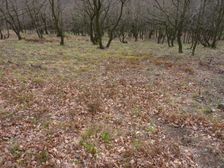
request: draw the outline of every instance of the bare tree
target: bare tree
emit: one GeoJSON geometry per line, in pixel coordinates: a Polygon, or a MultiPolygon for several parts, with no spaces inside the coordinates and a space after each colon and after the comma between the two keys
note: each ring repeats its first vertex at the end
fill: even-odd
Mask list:
{"type": "Polygon", "coordinates": [[[82,6],[86,16],[88,17],[88,22],[90,39],[93,44],[98,44],[100,49],[109,48],[111,44],[111,43],[115,37],[115,34],[123,15],[124,7],[126,3],[129,0],[115,0],[111,1],[107,0],[108,1],[100,0],[82,0],[83,4],[82,6]],[[105,34],[106,31],[108,34],[108,40],[106,46],[103,45],[103,41],[102,39],[105,34]],[[114,12],[118,10],[118,12],[114,12]]]}
{"type": "Polygon", "coordinates": [[[64,45],[64,36],[63,23],[62,8],[61,0],[49,0],[50,7],[55,28],[57,33],[57,36],[61,38],[60,45],[64,45]]]}
{"type": "Polygon", "coordinates": [[[203,26],[202,20],[203,22],[203,16],[205,12],[205,8],[207,3],[207,0],[201,0],[199,10],[198,8],[198,13],[196,14],[194,18],[195,22],[195,25],[193,22],[193,30],[192,34],[193,32],[192,39],[192,55],[195,55],[195,51],[200,39],[200,31],[203,29],[202,24],[203,26]]]}
{"type": "Polygon", "coordinates": [[[21,34],[22,30],[23,30],[21,22],[21,18],[20,17],[24,12],[24,11],[18,8],[17,0],[5,0],[2,2],[2,6],[0,8],[0,12],[2,15],[4,19],[10,26],[13,31],[14,31],[20,41],[22,39],[21,34]]]}
{"type": "Polygon", "coordinates": [[[211,46],[212,48],[216,48],[216,44],[219,38],[219,37],[223,30],[224,24],[223,25],[224,19],[224,0],[217,0],[217,2],[215,7],[214,20],[213,18],[214,22],[212,29],[213,29],[213,34],[211,46]]]}
{"type": "Polygon", "coordinates": [[[31,20],[32,27],[35,29],[38,36],[38,37],[42,39],[43,37],[44,30],[43,29],[42,11],[41,11],[44,6],[46,5],[46,1],[34,0],[27,0],[25,1],[26,9],[27,13],[31,20]]]}
{"type": "Polygon", "coordinates": [[[115,22],[115,23],[110,26],[112,27],[109,27],[108,31],[109,39],[107,43],[106,47],[109,48],[111,43],[114,38],[114,33],[118,26],[121,20],[123,14],[124,6],[127,1],[128,0],[120,0],[120,9],[118,17],[115,22]]]}
{"type": "Polygon", "coordinates": [[[170,8],[165,6],[165,5],[164,1],[162,5],[158,0],[154,0],[155,2],[155,6],[161,13],[165,19],[166,25],[171,28],[169,31],[167,27],[167,33],[171,32],[172,42],[173,44],[173,40],[175,36],[176,37],[179,48],[179,50],[178,48],[179,53],[183,53],[183,49],[182,40],[181,38],[183,33],[183,30],[187,20],[187,13],[188,13],[191,1],[192,0],[173,0],[169,2],[171,3],[165,3],[167,4],[172,6],[170,8]]]}
{"type": "Polygon", "coordinates": [[[102,49],[110,47],[113,40],[117,37],[123,43],[127,43],[129,39],[134,39],[135,41],[148,39],[153,40],[160,44],[167,42],[168,46],[173,47],[176,43],[178,46],[178,52],[182,53],[184,44],[191,44],[192,55],[194,55],[199,44],[205,47],[216,48],[219,41],[224,39],[224,0],[137,0],[74,0],[22,0],[0,0],[0,40],[9,37],[9,30],[13,30],[17,36],[19,40],[22,39],[21,32],[35,31],[40,39],[43,35],[56,32],[58,37],[60,37],[60,44],[64,46],[64,32],[68,32],[72,31],[75,35],[89,35],[90,41],[95,45],[102,49]],[[107,40],[104,45],[104,39],[107,40]]]}
{"type": "Polygon", "coordinates": [[[96,17],[96,14],[94,6],[93,1],[89,0],[82,0],[82,8],[85,14],[88,18],[88,33],[90,37],[91,42],[95,45],[97,44],[97,37],[95,28],[94,23],[95,25],[94,21],[96,17]]]}

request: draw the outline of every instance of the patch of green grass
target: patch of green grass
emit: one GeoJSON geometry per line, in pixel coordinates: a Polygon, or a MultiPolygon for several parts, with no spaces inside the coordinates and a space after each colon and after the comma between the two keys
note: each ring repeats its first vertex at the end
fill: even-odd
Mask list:
{"type": "Polygon", "coordinates": [[[80,145],[84,147],[86,151],[94,155],[96,152],[96,148],[94,144],[92,143],[93,139],[96,143],[97,134],[99,133],[100,129],[98,126],[94,125],[95,126],[92,126],[84,131],[81,135],[80,145]]]}
{"type": "Polygon", "coordinates": [[[141,149],[143,145],[142,141],[138,140],[140,139],[135,139],[134,141],[133,139],[132,146],[133,146],[135,150],[137,150],[141,149]]]}
{"type": "Polygon", "coordinates": [[[45,129],[49,129],[51,122],[52,121],[46,121],[42,123],[42,127],[45,129]]]}
{"type": "Polygon", "coordinates": [[[20,148],[19,144],[15,143],[15,145],[14,143],[10,149],[10,153],[11,153],[13,157],[17,159],[21,157],[22,153],[22,149],[20,148]]]}
{"type": "Polygon", "coordinates": [[[22,105],[25,110],[25,108],[29,108],[29,107],[32,103],[34,99],[34,96],[32,92],[21,92],[23,93],[18,93],[20,94],[16,95],[15,96],[16,101],[22,105]]]}
{"type": "Polygon", "coordinates": [[[8,119],[14,116],[14,114],[16,113],[7,111],[2,107],[0,107],[0,119],[2,120],[6,118],[8,118],[8,119]]]}
{"type": "Polygon", "coordinates": [[[102,139],[104,143],[110,143],[112,138],[111,137],[110,133],[106,131],[104,131],[101,135],[101,139],[102,139]]]}
{"type": "Polygon", "coordinates": [[[43,77],[38,76],[38,77],[33,78],[32,80],[33,84],[39,86],[43,86],[45,83],[45,81],[43,77]]]}
{"type": "Polygon", "coordinates": [[[153,123],[149,123],[146,129],[147,132],[152,134],[156,132],[157,130],[156,125],[153,123]]]}
{"type": "Polygon", "coordinates": [[[86,72],[88,72],[92,70],[92,67],[90,66],[83,66],[79,68],[77,72],[81,73],[86,72]]]}
{"type": "Polygon", "coordinates": [[[42,151],[41,152],[36,155],[38,156],[36,156],[38,161],[41,163],[46,163],[49,159],[49,155],[48,151],[44,150],[42,151]]]}
{"type": "Polygon", "coordinates": [[[82,162],[80,160],[76,159],[73,160],[73,165],[76,166],[81,165],[82,162]]]}
{"type": "Polygon", "coordinates": [[[82,141],[80,143],[84,148],[87,152],[93,155],[95,155],[97,153],[97,149],[95,145],[94,144],[82,141]]]}
{"type": "Polygon", "coordinates": [[[97,126],[93,126],[89,128],[82,134],[82,139],[87,140],[85,139],[90,139],[91,137],[96,136],[96,135],[99,131],[100,130],[97,126]]]}
{"type": "Polygon", "coordinates": [[[141,107],[137,106],[134,106],[132,110],[132,115],[135,117],[140,117],[142,113],[142,111],[141,107]]]}
{"type": "Polygon", "coordinates": [[[202,113],[207,114],[205,115],[209,115],[213,113],[213,110],[209,107],[207,106],[202,109],[202,113]]]}
{"type": "Polygon", "coordinates": [[[30,117],[29,121],[30,119],[30,121],[33,125],[37,125],[39,123],[39,119],[36,117],[30,117]]]}

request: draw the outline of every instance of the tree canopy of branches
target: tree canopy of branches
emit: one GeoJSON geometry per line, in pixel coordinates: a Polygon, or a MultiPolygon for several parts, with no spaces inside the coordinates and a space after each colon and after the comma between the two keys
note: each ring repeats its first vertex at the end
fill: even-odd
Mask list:
{"type": "Polygon", "coordinates": [[[154,40],[160,44],[166,42],[169,47],[178,46],[178,52],[183,54],[183,48],[187,43],[192,51],[193,56],[198,45],[211,48],[216,48],[219,41],[224,39],[224,0],[137,0],[139,1],[131,0],[47,0],[0,0],[0,39],[8,38],[12,29],[20,41],[24,33],[28,31],[35,32],[40,39],[43,39],[45,34],[53,33],[60,37],[60,44],[64,46],[65,32],[72,32],[76,35],[88,36],[93,45],[97,45],[101,49],[109,48],[113,40],[117,38],[123,43],[128,43],[129,40],[134,39],[134,41],[143,40],[154,40]]]}

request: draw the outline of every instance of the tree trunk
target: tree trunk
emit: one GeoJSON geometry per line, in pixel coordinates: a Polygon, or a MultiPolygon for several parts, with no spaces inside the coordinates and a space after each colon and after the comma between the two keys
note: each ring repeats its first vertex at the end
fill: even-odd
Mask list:
{"type": "Polygon", "coordinates": [[[2,40],[4,38],[1,28],[0,31],[0,39],[2,40]]]}
{"type": "Polygon", "coordinates": [[[64,37],[63,32],[60,37],[61,37],[60,45],[64,46],[62,45],[66,44],[64,42],[64,37]]]}
{"type": "Polygon", "coordinates": [[[183,49],[181,37],[182,37],[182,31],[180,30],[178,30],[177,37],[178,49],[179,53],[183,53],[183,49]]]}

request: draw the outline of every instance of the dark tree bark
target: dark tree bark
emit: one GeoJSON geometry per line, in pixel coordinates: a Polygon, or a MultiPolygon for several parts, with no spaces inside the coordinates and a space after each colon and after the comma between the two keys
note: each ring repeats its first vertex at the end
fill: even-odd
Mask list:
{"type": "Polygon", "coordinates": [[[60,45],[64,45],[64,37],[63,24],[62,9],[60,0],[49,0],[51,10],[52,14],[52,16],[54,24],[56,31],[58,37],[60,37],[60,45]]]}
{"type": "Polygon", "coordinates": [[[120,21],[121,21],[121,20],[123,13],[124,3],[125,5],[126,0],[120,0],[121,3],[119,16],[116,22],[112,28],[112,29],[109,30],[109,39],[106,47],[109,48],[111,43],[114,38],[114,32],[118,26],[120,21]]]}
{"type": "Polygon", "coordinates": [[[4,0],[5,5],[5,9],[1,8],[0,9],[0,13],[3,15],[5,22],[6,20],[7,26],[9,25],[13,31],[14,31],[17,36],[18,40],[21,40],[22,39],[21,35],[22,29],[20,18],[20,16],[18,12],[19,11],[13,2],[10,1],[10,5],[8,0],[4,0]]]}
{"type": "Polygon", "coordinates": [[[101,0],[93,0],[95,15],[96,15],[95,22],[96,29],[97,41],[99,45],[100,50],[101,49],[105,49],[104,48],[102,41],[102,35],[103,37],[102,33],[102,29],[100,21],[101,10],[102,8],[102,4],[101,0]]]}

